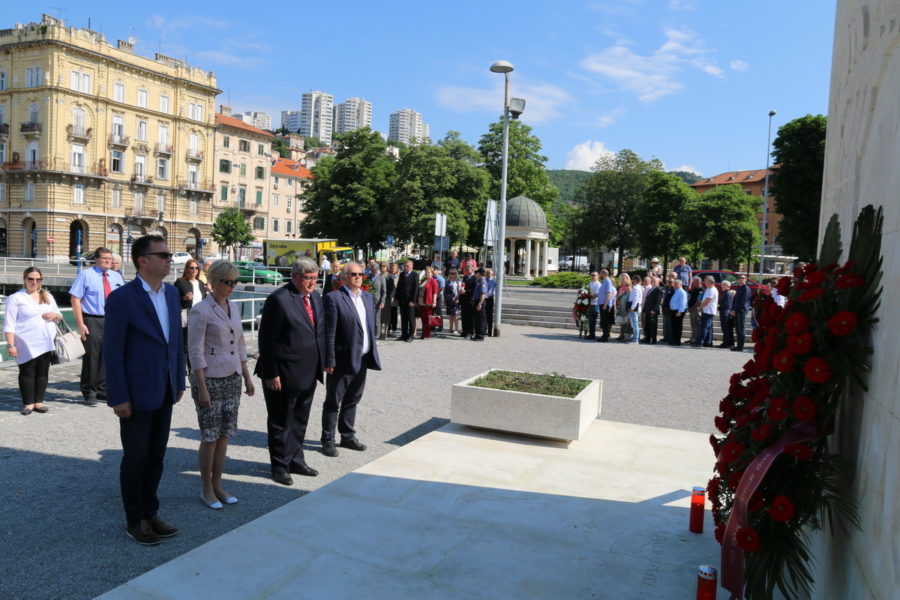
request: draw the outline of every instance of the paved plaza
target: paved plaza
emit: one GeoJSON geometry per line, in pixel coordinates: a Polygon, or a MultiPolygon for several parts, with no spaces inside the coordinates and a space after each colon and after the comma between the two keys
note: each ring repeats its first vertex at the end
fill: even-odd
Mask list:
{"type": "MultiPolygon", "coordinates": [[[[325,389],[318,391],[309,429],[308,463],[321,472],[317,478],[295,477],[294,487],[286,488],[270,481],[262,394],[243,399],[238,432],[233,438],[226,467],[226,489],[241,499],[240,504],[215,512],[200,505],[197,457],[198,434],[194,409],[189,399],[176,407],[163,480],[160,487],[161,515],[181,529],[179,535],[154,548],[140,547],[124,535],[124,520],[118,488],[118,466],[121,454],[116,421],[108,407],[88,408],[79,403],[78,364],[52,367],[47,413],[20,417],[15,368],[0,370],[0,461],[3,484],[0,494],[2,516],[0,598],[93,598],[276,509],[293,510],[285,505],[447,424],[450,415],[450,385],[491,366],[604,379],[603,420],[709,434],[718,403],[728,387],[728,376],[740,368],[750,355],[717,350],[604,344],[578,340],[572,332],[540,328],[504,326],[503,337],[477,343],[457,338],[442,338],[406,344],[388,340],[379,346],[385,371],[370,373],[358,420],[361,440],[370,446],[364,454],[342,449],[340,456],[331,460],[318,453],[319,418],[325,389]]],[[[706,481],[683,481],[683,490],[706,481]]],[[[707,468],[700,467],[701,473],[712,473],[712,454],[707,468]]]]}

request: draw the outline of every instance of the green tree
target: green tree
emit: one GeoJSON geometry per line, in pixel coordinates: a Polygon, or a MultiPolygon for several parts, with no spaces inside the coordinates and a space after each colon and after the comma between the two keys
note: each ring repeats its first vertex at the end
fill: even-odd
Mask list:
{"type": "Polygon", "coordinates": [[[228,208],[219,214],[213,225],[211,237],[222,247],[226,248],[233,254],[237,246],[248,244],[255,240],[249,221],[238,208],[228,208]]]}
{"type": "Polygon", "coordinates": [[[308,150],[311,149],[318,148],[327,147],[327,145],[322,143],[318,137],[308,136],[310,137],[304,137],[304,148],[308,150]]]}
{"type": "Polygon", "coordinates": [[[700,181],[703,177],[693,172],[689,171],[669,171],[668,173],[676,176],[682,180],[685,183],[689,185],[700,181]]]}
{"type": "Polygon", "coordinates": [[[574,201],[576,191],[590,179],[592,172],[579,170],[552,170],[547,170],[548,178],[551,184],[558,189],[559,195],[559,200],[572,204],[574,201]]]}
{"type": "Polygon", "coordinates": [[[618,272],[622,270],[626,251],[637,247],[638,241],[636,218],[638,208],[651,181],[651,174],[662,170],[662,164],[657,158],[645,162],[634,151],[623,149],[615,155],[599,159],[593,168],[593,176],[576,192],[577,220],[575,230],[580,241],[597,246],[605,246],[619,250],[618,272]]]}
{"type": "Polygon", "coordinates": [[[273,151],[278,153],[281,158],[289,158],[290,154],[286,139],[279,137],[275,137],[272,143],[272,147],[273,151]]]}
{"type": "MultiPolygon", "coordinates": [[[[548,214],[554,200],[559,196],[559,192],[550,182],[544,164],[548,158],[539,153],[542,147],[540,139],[531,133],[531,128],[518,120],[510,120],[509,131],[509,151],[507,185],[507,199],[523,195],[537,202],[548,214]]],[[[502,121],[490,123],[489,131],[480,138],[478,150],[492,179],[489,197],[499,200],[502,165],[502,134],[503,126],[502,121]]]]}
{"type": "Polygon", "coordinates": [[[313,169],[313,183],[303,196],[304,202],[303,210],[308,214],[301,227],[301,234],[306,237],[331,237],[358,249],[369,245],[376,249],[382,247],[387,233],[385,225],[398,217],[385,214],[384,207],[390,196],[396,174],[395,163],[386,154],[386,145],[380,134],[367,128],[335,136],[340,148],[334,158],[328,157],[321,159],[313,169]]]}
{"type": "Polygon", "coordinates": [[[682,234],[685,239],[695,243],[701,252],[708,257],[731,263],[736,263],[750,256],[759,243],[760,239],[757,217],[761,202],[761,198],[747,195],[739,184],[716,187],[690,201],[682,222],[682,234]]]}
{"type": "Polygon", "coordinates": [[[696,197],[696,193],[675,173],[655,172],[650,173],[649,184],[635,213],[635,223],[637,231],[637,245],[643,256],[661,256],[663,268],[667,268],[671,257],[681,253],[685,250],[684,238],[681,232],[681,224],[689,203],[696,197]]]}
{"type": "Polygon", "coordinates": [[[822,188],[827,120],[823,115],[807,115],[784,124],[778,130],[778,134],[773,144],[774,176],[770,178],[770,194],[775,196],[775,209],[783,216],[780,220],[778,240],[786,254],[798,256],[802,260],[815,260],[822,188]]]}

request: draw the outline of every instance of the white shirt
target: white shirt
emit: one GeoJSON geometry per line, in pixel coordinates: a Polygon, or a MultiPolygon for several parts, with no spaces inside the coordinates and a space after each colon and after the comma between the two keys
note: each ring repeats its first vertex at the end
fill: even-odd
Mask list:
{"type": "Polygon", "coordinates": [[[15,333],[15,344],[17,351],[16,364],[22,364],[55,349],[56,324],[52,321],[45,321],[42,316],[46,312],[60,313],[53,296],[48,294],[50,304],[39,304],[23,289],[11,295],[7,300],[5,316],[4,333],[15,333]]]}
{"type": "Polygon", "coordinates": [[[161,283],[158,291],[154,292],[150,286],[138,275],[137,278],[140,281],[143,288],[148,294],[150,300],[157,314],[167,344],[169,340],[169,317],[165,291],[165,283],[161,283]]]}
{"type": "Polygon", "coordinates": [[[361,354],[364,355],[370,350],[370,343],[366,323],[366,314],[364,302],[361,295],[362,291],[360,288],[355,294],[348,287],[347,289],[348,294],[352,301],[353,301],[362,330],[363,336],[363,340],[361,354]]]}
{"type": "Polygon", "coordinates": [[[773,289],[771,296],[773,300],[778,306],[783,308],[786,304],[787,298],[779,294],[777,290],[773,289]]]}
{"type": "Polygon", "coordinates": [[[328,274],[331,270],[331,265],[330,261],[326,258],[325,257],[322,261],[321,268],[323,272],[323,274],[328,274]]]}
{"type": "Polygon", "coordinates": [[[628,300],[631,304],[631,309],[635,311],[635,312],[639,312],[642,304],[643,296],[642,286],[635,284],[632,288],[628,300]]]}
{"type": "Polygon", "coordinates": [[[201,284],[198,279],[189,280],[192,285],[192,302],[191,307],[195,306],[200,303],[203,299],[200,286],[201,284]]]}
{"type": "Polygon", "coordinates": [[[712,298],[706,305],[702,307],[702,314],[717,315],[719,294],[717,288],[713,285],[705,290],[701,300],[701,304],[709,298],[712,298]]]}
{"type": "Polygon", "coordinates": [[[597,296],[590,299],[590,303],[593,307],[599,305],[600,301],[599,294],[600,296],[601,285],[600,281],[590,281],[590,296],[597,296]]]}

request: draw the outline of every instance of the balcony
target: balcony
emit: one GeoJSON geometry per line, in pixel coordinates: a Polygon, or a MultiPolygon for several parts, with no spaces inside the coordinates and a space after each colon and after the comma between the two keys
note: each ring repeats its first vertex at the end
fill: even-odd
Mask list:
{"type": "Polygon", "coordinates": [[[92,139],[92,128],[86,128],[82,125],[69,124],[66,128],[67,136],[70,141],[79,141],[87,143],[92,139]]]}
{"type": "Polygon", "coordinates": [[[155,152],[156,150],[157,155],[173,155],[173,145],[164,143],[157,143],[155,147],[155,152]]]}
{"type": "Polygon", "coordinates": [[[131,182],[136,184],[147,185],[151,184],[153,181],[153,177],[140,173],[134,173],[131,178],[131,182]]]}
{"type": "Polygon", "coordinates": [[[199,163],[204,159],[204,155],[203,151],[194,149],[188,149],[186,153],[186,160],[190,162],[195,162],[199,163]]]}
{"type": "Polygon", "coordinates": [[[2,123],[4,124],[0,124],[0,140],[6,141],[9,135],[9,124],[7,123],[2,123]]]}
{"type": "Polygon", "coordinates": [[[127,148],[130,144],[130,137],[122,135],[113,133],[114,134],[110,134],[108,142],[110,146],[115,147],[123,148],[127,148]]]}
{"type": "Polygon", "coordinates": [[[27,122],[25,123],[21,123],[21,127],[20,130],[23,135],[28,138],[37,138],[41,136],[42,130],[42,126],[40,122],[27,122]]]}
{"type": "Polygon", "coordinates": [[[200,192],[211,193],[215,192],[216,188],[214,182],[206,181],[178,179],[176,183],[177,187],[183,190],[200,191],[200,192]]]}

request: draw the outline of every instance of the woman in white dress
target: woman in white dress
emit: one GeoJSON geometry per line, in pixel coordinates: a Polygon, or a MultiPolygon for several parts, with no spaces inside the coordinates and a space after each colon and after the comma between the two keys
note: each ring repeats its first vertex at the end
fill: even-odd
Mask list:
{"type": "Polygon", "coordinates": [[[54,299],[42,286],[42,273],[37,267],[29,267],[24,272],[24,288],[7,298],[4,329],[9,356],[15,359],[19,369],[18,381],[23,403],[22,416],[28,416],[31,412],[44,413],[48,412],[48,408],[42,404],[48,381],[49,370],[56,332],[56,323],[63,318],[54,299]]]}

